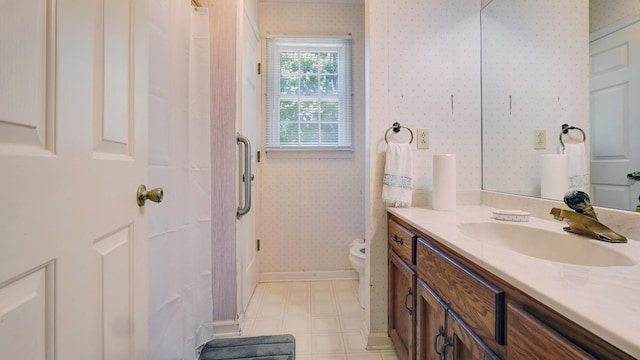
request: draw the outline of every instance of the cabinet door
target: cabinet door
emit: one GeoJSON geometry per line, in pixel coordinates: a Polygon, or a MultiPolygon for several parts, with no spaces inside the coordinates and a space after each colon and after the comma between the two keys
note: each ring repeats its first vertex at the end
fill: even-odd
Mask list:
{"type": "Polygon", "coordinates": [[[446,356],[445,359],[464,360],[499,360],[500,358],[475,334],[472,331],[455,313],[450,310],[447,313],[447,340],[450,347],[445,347],[444,351],[446,356]]]}
{"type": "Polygon", "coordinates": [[[519,307],[509,303],[507,310],[507,333],[509,358],[516,359],[567,359],[578,360],[595,359],[573,343],[544,324],[519,307]]]}
{"type": "Polygon", "coordinates": [[[411,360],[415,359],[414,343],[415,333],[415,318],[414,314],[415,304],[415,289],[416,277],[415,273],[395,252],[390,250],[389,253],[389,266],[388,273],[389,277],[388,296],[388,327],[389,335],[401,360],[411,360]]]}
{"type": "Polygon", "coordinates": [[[427,285],[422,279],[417,281],[416,318],[416,359],[421,360],[440,360],[439,354],[437,353],[446,341],[445,336],[445,329],[446,305],[427,285]]]}

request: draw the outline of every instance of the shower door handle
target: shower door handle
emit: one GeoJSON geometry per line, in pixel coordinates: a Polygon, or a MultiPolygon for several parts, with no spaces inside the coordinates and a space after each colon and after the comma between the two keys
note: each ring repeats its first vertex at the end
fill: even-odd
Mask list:
{"type": "Polygon", "coordinates": [[[237,218],[241,217],[249,212],[251,208],[251,180],[253,180],[253,176],[251,166],[251,144],[248,138],[237,133],[237,144],[243,145],[243,150],[244,154],[243,159],[243,164],[240,164],[240,167],[244,169],[242,177],[240,179],[240,186],[244,188],[243,195],[243,206],[237,208],[237,218]]]}

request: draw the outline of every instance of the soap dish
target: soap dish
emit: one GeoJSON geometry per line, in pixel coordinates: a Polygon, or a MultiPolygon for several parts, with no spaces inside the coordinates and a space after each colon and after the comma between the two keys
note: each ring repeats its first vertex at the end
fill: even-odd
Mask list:
{"type": "Polygon", "coordinates": [[[525,222],[529,220],[530,213],[519,210],[507,210],[499,209],[493,211],[493,218],[499,220],[506,221],[525,222]]]}

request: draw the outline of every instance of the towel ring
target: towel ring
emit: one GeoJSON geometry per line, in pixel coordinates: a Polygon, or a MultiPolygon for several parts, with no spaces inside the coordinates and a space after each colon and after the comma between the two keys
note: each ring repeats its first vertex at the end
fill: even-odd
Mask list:
{"type": "Polygon", "coordinates": [[[584,131],[580,128],[572,126],[570,126],[567,124],[562,124],[562,130],[559,136],[559,140],[562,146],[562,150],[564,151],[565,149],[565,145],[562,139],[562,134],[567,134],[569,130],[578,130],[582,133],[583,139],[582,141],[585,142],[586,140],[586,135],[584,131]]]}
{"type": "Polygon", "coordinates": [[[388,128],[385,133],[385,141],[388,145],[388,134],[390,130],[392,130],[396,133],[400,132],[401,128],[407,129],[409,132],[411,136],[409,143],[410,144],[412,144],[414,137],[412,130],[410,128],[402,126],[397,122],[393,124],[393,126],[388,128]]]}

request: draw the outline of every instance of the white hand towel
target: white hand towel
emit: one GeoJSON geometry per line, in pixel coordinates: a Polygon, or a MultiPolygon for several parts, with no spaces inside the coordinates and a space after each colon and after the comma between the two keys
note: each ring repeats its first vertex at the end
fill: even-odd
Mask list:
{"type": "Polygon", "coordinates": [[[573,143],[566,143],[564,152],[568,157],[569,190],[578,190],[589,193],[589,177],[588,164],[589,160],[584,142],[577,142],[573,143]]]}
{"type": "Polygon", "coordinates": [[[407,143],[398,144],[394,143],[389,143],[387,147],[385,167],[383,181],[382,197],[385,204],[394,207],[410,207],[412,200],[412,154],[411,145],[407,143]]]}

